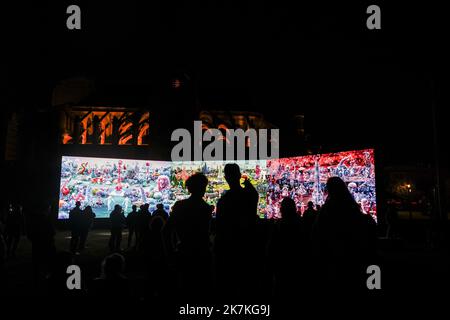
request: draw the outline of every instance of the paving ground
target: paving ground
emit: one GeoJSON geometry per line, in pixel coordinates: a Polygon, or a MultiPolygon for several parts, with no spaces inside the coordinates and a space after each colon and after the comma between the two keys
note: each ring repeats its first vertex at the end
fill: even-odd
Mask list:
{"type": "MultiPolygon", "coordinates": [[[[416,291],[420,294],[426,295],[435,290],[446,290],[449,282],[450,271],[449,254],[447,250],[432,249],[426,242],[427,232],[419,225],[412,224],[404,227],[409,231],[403,233],[407,239],[409,233],[415,234],[414,238],[408,239],[389,240],[383,238],[379,239],[380,262],[382,269],[383,289],[399,293],[416,291]]],[[[41,295],[41,290],[34,285],[31,269],[31,246],[27,238],[22,238],[15,258],[8,260],[6,265],[7,283],[1,290],[1,295],[16,296],[41,295]]],[[[108,230],[93,230],[89,236],[86,250],[80,255],[76,257],[76,263],[82,267],[83,279],[91,279],[97,277],[100,273],[100,264],[103,258],[109,253],[108,244],[109,234],[108,230]]],[[[147,271],[146,267],[138,253],[124,250],[124,254],[127,260],[127,275],[133,282],[137,291],[145,290],[147,271]]],[[[65,250],[69,249],[70,235],[68,231],[58,231],[56,235],[56,245],[58,250],[65,250]]],[[[128,238],[125,231],[124,239],[128,238]]]]}

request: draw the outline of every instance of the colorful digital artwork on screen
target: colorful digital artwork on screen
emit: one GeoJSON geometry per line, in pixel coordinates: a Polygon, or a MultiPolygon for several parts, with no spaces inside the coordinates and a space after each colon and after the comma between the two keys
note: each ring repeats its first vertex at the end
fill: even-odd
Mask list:
{"type": "MultiPolygon", "coordinates": [[[[190,175],[199,172],[205,174],[209,182],[205,195],[205,201],[215,207],[219,199],[224,192],[229,189],[224,176],[224,168],[227,162],[221,161],[206,161],[202,162],[178,162],[173,163],[172,172],[173,192],[177,201],[189,197],[189,194],[185,187],[185,182],[190,175]]],[[[241,183],[246,177],[251,182],[259,194],[258,216],[265,217],[266,203],[266,160],[250,160],[248,161],[235,161],[240,166],[243,177],[241,183]]]]}
{"type": "Polygon", "coordinates": [[[174,202],[170,181],[171,169],[171,162],[113,159],[77,157],[67,157],[62,157],[59,209],[58,218],[63,219],[68,218],[69,211],[74,207],[76,201],[81,201],[82,207],[91,206],[97,217],[102,218],[108,217],[116,204],[121,205],[126,215],[131,209],[132,205],[140,205],[148,203],[151,211],[155,209],[157,203],[162,203],[168,211],[174,202]]]}
{"type": "MultiPolygon", "coordinates": [[[[83,207],[90,205],[98,218],[107,218],[116,204],[121,205],[126,215],[130,212],[132,205],[140,205],[148,203],[150,212],[155,210],[157,204],[163,204],[165,210],[169,212],[174,203],[189,196],[185,183],[189,176],[198,172],[205,174],[209,181],[204,199],[214,207],[223,193],[228,189],[224,176],[225,161],[175,162],[79,157],[63,156],[61,166],[61,177],[59,201],[59,219],[67,219],[70,211],[75,205],[75,201],[80,201],[83,207]]],[[[310,200],[316,205],[323,205],[326,197],[324,190],[328,177],[339,176],[344,180],[355,199],[360,204],[362,212],[371,214],[376,217],[375,167],[373,149],[267,160],[235,161],[240,166],[243,177],[248,179],[259,193],[258,216],[269,220],[280,218],[280,203],[284,197],[291,197],[296,203],[299,214],[303,213],[310,200]]]]}
{"type": "Polygon", "coordinates": [[[325,186],[329,177],[337,176],[343,179],[346,183],[355,200],[360,204],[363,213],[369,213],[376,216],[375,166],[373,149],[362,150],[287,158],[271,160],[267,161],[268,178],[266,218],[280,218],[280,201],[285,197],[290,197],[295,200],[299,212],[303,213],[309,201],[313,202],[315,206],[324,204],[325,198],[325,186]]]}

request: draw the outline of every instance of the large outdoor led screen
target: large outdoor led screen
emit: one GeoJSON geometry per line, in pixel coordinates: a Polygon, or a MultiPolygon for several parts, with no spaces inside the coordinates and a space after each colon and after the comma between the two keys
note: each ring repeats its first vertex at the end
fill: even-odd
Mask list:
{"type": "Polygon", "coordinates": [[[280,201],[285,197],[294,198],[299,212],[303,213],[310,200],[316,205],[323,205],[325,200],[325,186],[328,178],[335,176],[342,178],[346,183],[355,200],[360,204],[362,213],[370,213],[376,217],[375,165],[373,149],[362,150],[287,158],[272,160],[267,161],[268,180],[267,195],[267,205],[266,218],[280,218],[280,201]]]}
{"type": "Polygon", "coordinates": [[[69,211],[74,207],[76,201],[81,201],[82,207],[91,206],[97,217],[101,218],[108,217],[116,204],[121,205],[126,215],[134,204],[139,206],[148,202],[151,211],[155,210],[157,203],[162,203],[168,211],[174,202],[170,181],[171,169],[171,162],[101,158],[69,157],[62,157],[59,209],[59,219],[68,218],[69,211]]]}
{"type": "MultiPolygon", "coordinates": [[[[226,161],[180,162],[170,162],[100,158],[74,157],[62,157],[59,211],[59,219],[67,219],[69,212],[74,206],[76,201],[80,201],[83,208],[90,204],[99,219],[108,217],[116,204],[120,204],[127,215],[131,210],[131,206],[148,203],[151,211],[155,210],[157,204],[162,203],[168,212],[174,203],[189,196],[185,186],[186,179],[195,172],[202,172],[207,176],[209,181],[204,200],[215,206],[218,200],[228,187],[224,177],[224,168],[226,161]]],[[[374,153],[372,149],[267,160],[235,161],[241,168],[242,173],[253,185],[259,193],[258,216],[269,219],[280,218],[280,202],[286,196],[294,199],[301,215],[310,201],[321,206],[325,200],[324,190],[327,179],[332,176],[340,176],[347,184],[349,189],[364,213],[376,214],[375,174],[374,153]]]]}
{"type": "MultiPolygon", "coordinates": [[[[215,207],[221,195],[229,189],[228,185],[225,180],[224,173],[225,161],[207,161],[203,162],[174,162],[172,168],[173,191],[177,200],[190,196],[185,187],[185,180],[191,175],[198,172],[205,174],[209,182],[205,195],[205,201],[215,207]]],[[[244,183],[244,178],[248,179],[259,193],[258,215],[263,218],[265,217],[266,207],[267,182],[266,179],[266,160],[251,160],[247,161],[235,161],[241,169],[242,177],[241,182],[244,183]]]]}

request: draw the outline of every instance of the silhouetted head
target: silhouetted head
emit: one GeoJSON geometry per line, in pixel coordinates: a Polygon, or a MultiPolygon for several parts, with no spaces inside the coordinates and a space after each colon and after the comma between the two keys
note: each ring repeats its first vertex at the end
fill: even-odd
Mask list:
{"type": "Polygon", "coordinates": [[[288,197],[286,197],[282,200],[280,208],[281,215],[283,220],[290,220],[296,217],[297,217],[297,210],[296,205],[294,200],[288,197]]]}
{"type": "Polygon", "coordinates": [[[328,198],[343,197],[347,197],[350,193],[345,183],[341,178],[337,177],[330,177],[327,182],[326,187],[327,192],[328,194],[328,198]]]}
{"type": "Polygon", "coordinates": [[[150,223],[150,229],[153,231],[157,231],[155,232],[161,231],[162,228],[164,224],[164,220],[160,217],[157,216],[153,218],[150,223]]]}
{"type": "Polygon", "coordinates": [[[137,206],[135,205],[132,206],[132,211],[136,211],[137,210],[137,206]]]}
{"type": "Polygon", "coordinates": [[[308,209],[313,209],[314,207],[314,203],[311,201],[309,201],[307,205],[308,209]]]}
{"type": "Polygon", "coordinates": [[[102,276],[106,278],[114,277],[117,276],[121,275],[124,271],[125,267],[125,259],[121,254],[115,253],[108,256],[103,260],[102,265],[102,276]]]}
{"type": "Polygon", "coordinates": [[[157,209],[159,210],[163,210],[164,209],[164,205],[160,203],[159,202],[156,206],[157,209]]]}
{"type": "Polygon", "coordinates": [[[77,208],[79,208],[81,206],[81,202],[80,201],[76,201],[75,206],[77,208]]]}
{"type": "Polygon", "coordinates": [[[121,212],[122,208],[120,205],[116,204],[114,207],[114,211],[119,212],[121,212]]]}
{"type": "Polygon", "coordinates": [[[240,166],[235,163],[230,163],[225,165],[224,170],[225,178],[231,189],[232,188],[240,186],[240,181],[241,177],[240,166]]]}
{"type": "Polygon", "coordinates": [[[92,207],[88,205],[88,207],[87,205],[84,211],[87,213],[92,213],[92,207]]]}
{"type": "Polygon", "coordinates": [[[205,193],[208,182],[208,180],[205,175],[201,173],[197,173],[189,177],[186,182],[186,187],[190,193],[194,196],[203,197],[205,193]]]}
{"type": "Polygon", "coordinates": [[[326,202],[328,203],[332,202],[351,207],[360,209],[359,207],[348,189],[346,184],[341,178],[337,177],[332,177],[328,179],[326,186],[328,194],[326,202]]]}
{"type": "Polygon", "coordinates": [[[316,210],[319,211],[320,211],[321,207],[319,204],[317,205],[316,206],[316,210]]]}

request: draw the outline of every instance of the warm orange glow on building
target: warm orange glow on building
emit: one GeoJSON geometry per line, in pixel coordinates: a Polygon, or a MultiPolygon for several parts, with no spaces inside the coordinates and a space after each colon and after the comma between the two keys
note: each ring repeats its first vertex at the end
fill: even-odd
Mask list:
{"type": "Polygon", "coordinates": [[[126,145],[144,145],[148,144],[147,138],[149,133],[149,112],[145,110],[126,108],[88,107],[66,107],[62,112],[60,121],[61,139],[61,144],[71,144],[126,145]]]}
{"type": "Polygon", "coordinates": [[[64,133],[62,136],[62,144],[67,144],[73,139],[68,133],[64,133]]]}
{"type": "Polygon", "coordinates": [[[137,142],[138,145],[142,145],[143,143],[143,138],[144,136],[148,136],[149,132],[149,124],[147,123],[145,123],[141,126],[138,137],[137,142]]]}
{"type": "Polygon", "coordinates": [[[126,137],[122,137],[119,141],[118,144],[121,145],[126,145],[129,140],[132,139],[133,135],[127,135],[126,137]]]}

